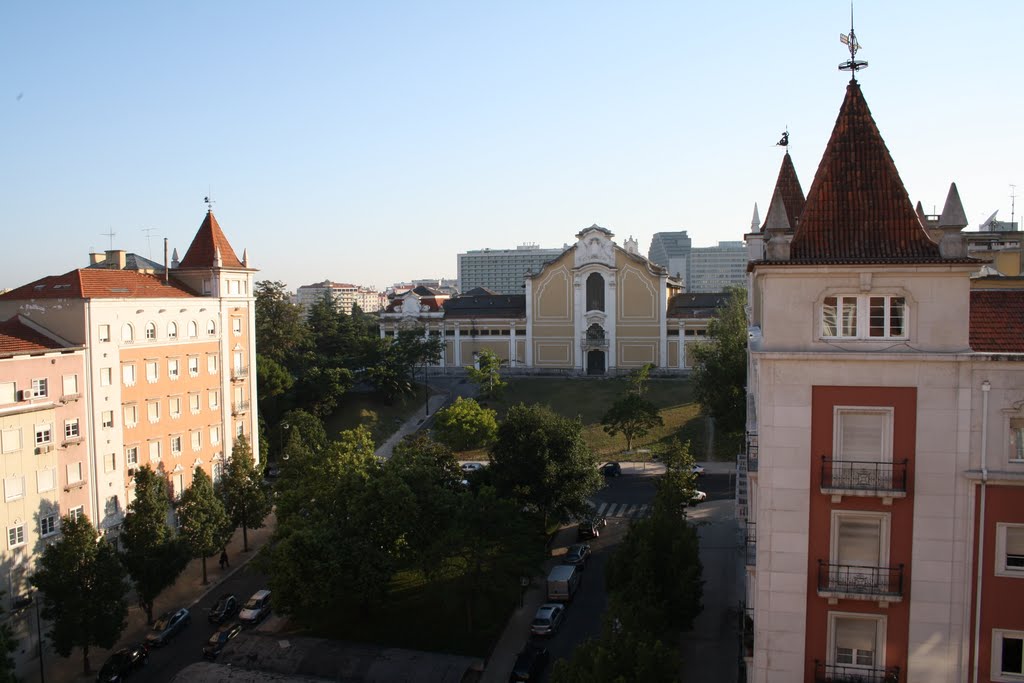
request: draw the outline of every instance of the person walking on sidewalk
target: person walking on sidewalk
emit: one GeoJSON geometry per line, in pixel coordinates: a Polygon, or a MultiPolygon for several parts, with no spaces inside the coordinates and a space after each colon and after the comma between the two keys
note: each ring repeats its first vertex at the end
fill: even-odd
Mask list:
{"type": "Polygon", "coordinates": [[[230,567],[230,565],[227,552],[225,547],[221,553],[219,561],[220,567],[223,570],[228,567],[230,567]]]}

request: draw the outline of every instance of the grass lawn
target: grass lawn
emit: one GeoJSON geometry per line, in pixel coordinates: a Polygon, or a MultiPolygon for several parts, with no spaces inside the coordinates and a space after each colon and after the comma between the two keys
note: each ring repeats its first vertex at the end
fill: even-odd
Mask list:
{"type": "Polygon", "coordinates": [[[329,439],[336,439],[341,431],[352,429],[362,425],[370,429],[375,444],[380,445],[399,428],[402,423],[417,412],[423,413],[423,392],[418,384],[414,394],[395,401],[392,405],[388,405],[375,394],[358,392],[347,393],[342,399],[340,408],[324,420],[324,425],[329,439]]]}
{"type": "MultiPolygon", "coordinates": [[[[625,448],[625,439],[621,434],[613,438],[605,433],[600,422],[601,418],[616,399],[626,391],[629,383],[624,379],[591,380],[576,378],[510,378],[502,399],[488,401],[489,406],[497,410],[499,419],[503,418],[509,407],[519,403],[541,403],[550,406],[555,412],[570,417],[579,417],[584,425],[584,437],[599,459],[610,459],[620,455],[625,448]]],[[[697,460],[707,460],[706,421],[692,395],[692,387],[687,379],[653,379],[648,382],[647,398],[659,407],[665,425],[653,429],[647,436],[634,440],[633,449],[655,449],[665,444],[674,436],[691,441],[691,451],[697,460]]],[[[733,460],[737,452],[730,439],[719,436],[715,441],[715,459],[733,460]]],[[[484,456],[482,450],[466,454],[467,458],[484,456]]]]}

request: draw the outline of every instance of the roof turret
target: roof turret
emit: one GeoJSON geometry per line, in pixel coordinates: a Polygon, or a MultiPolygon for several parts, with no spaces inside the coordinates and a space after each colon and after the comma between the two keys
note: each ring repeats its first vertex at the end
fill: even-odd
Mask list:
{"type": "Polygon", "coordinates": [[[185,255],[180,261],[179,268],[209,268],[213,267],[244,268],[244,264],[237,257],[211,210],[209,210],[185,255]]]}

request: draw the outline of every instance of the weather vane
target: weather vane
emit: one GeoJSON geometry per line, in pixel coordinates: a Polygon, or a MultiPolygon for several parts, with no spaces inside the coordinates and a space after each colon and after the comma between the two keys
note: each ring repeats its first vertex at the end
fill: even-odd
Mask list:
{"type": "Polygon", "coordinates": [[[788,126],[781,135],[781,139],[776,144],[776,146],[788,147],[789,141],[789,135],[788,126]]]}
{"type": "Polygon", "coordinates": [[[851,1],[851,29],[849,35],[840,33],[840,42],[848,47],[850,54],[850,60],[840,64],[838,68],[843,71],[852,71],[851,80],[856,81],[856,72],[861,69],[867,68],[869,62],[856,59],[856,54],[861,48],[861,47],[855,35],[853,16],[853,4],[851,1]]]}
{"type": "Polygon", "coordinates": [[[212,198],[212,191],[206,196],[204,196],[204,203],[206,203],[208,207],[208,211],[212,212],[212,205],[216,202],[212,198]]]}

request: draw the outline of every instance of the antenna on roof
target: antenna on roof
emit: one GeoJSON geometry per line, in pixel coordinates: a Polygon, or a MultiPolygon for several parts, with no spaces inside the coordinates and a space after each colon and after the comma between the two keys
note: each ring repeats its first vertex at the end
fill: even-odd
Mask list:
{"type": "Polygon", "coordinates": [[[853,2],[851,1],[851,29],[849,35],[840,33],[840,42],[848,47],[850,54],[850,60],[840,64],[838,68],[843,71],[851,71],[851,81],[856,82],[856,72],[861,69],[867,68],[869,62],[856,59],[856,54],[861,48],[861,47],[855,35],[853,16],[853,2]]]}
{"type": "Polygon", "coordinates": [[[157,229],[154,227],[149,227],[140,229],[146,234],[147,240],[147,256],[150,260],[152,259],[151,244],[151,232],[157,229]]]}
{"type": "Polygon", "coordinates": [[[108,233],[100,233],[109,238],[110,246],[110,250],[113,250],[113,238],[117,233],[112,230],[112,227],[110,227],[108,233]]]}
{"type": "Polygon", "coordinates": [[[1016,195],[1015,192],[1016,184],[1010,184],[1011,194],[1010,193],[1011,205],[1011,216],[1010,229],[1015,231],[1015,199],[1016,195]]]}

